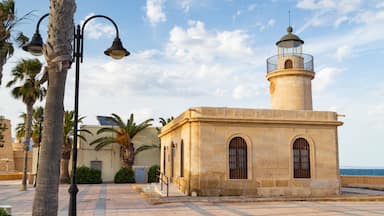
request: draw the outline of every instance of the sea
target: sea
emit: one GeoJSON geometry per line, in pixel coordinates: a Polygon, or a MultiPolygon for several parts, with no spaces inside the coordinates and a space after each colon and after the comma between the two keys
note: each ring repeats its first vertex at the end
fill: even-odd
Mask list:
{"type": "Polygon", "coordinates": [[[381,169],[375,168],[376,169],[362,168],[340,168],[340,175],[357,175],[362,176],[360,175],[369,176],[384,176],[384,169],[380,168],[381,169]]]}

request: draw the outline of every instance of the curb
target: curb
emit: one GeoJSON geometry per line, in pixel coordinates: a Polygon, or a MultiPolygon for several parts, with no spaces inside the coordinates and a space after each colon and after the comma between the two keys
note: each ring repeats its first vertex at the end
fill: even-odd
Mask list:
{"type": "Polygon", "coordinates": [[[156,205],[170,203],[174,203],[197,202],[222,203],[230,203],[253,202],[279,202],[300,201],[307,201],[311,202],[318,201],[348,201],[352,202],[379,201],[384,202],[384,196],[342,196],[320,197],[168,197],[154,198],[147,195],[142,197],[147,199],[150,204],[156,205]]]}

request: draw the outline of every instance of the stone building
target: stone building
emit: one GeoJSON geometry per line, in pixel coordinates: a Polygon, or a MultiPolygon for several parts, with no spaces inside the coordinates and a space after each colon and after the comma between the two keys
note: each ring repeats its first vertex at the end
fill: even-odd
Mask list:
{"type": "MultiPolygon", "coordinates": [[[[0,124],[5,126],[6,130],[2,132],[4,141],[0,144],[0,171],[7,172],[20,172],[23,170],[24,158],[24,154],[23,145],[20,141],[16,139],[14,143],[12,143],[11,128],[11,121],[1,116],[0,117],[0,124]]],[[[30,150],[28,153],[28,158],[27,171],[30,172],[32,168],[32,153],[30,150]]]]}
{"type": "Polygon", "coordinates": [[[272,109],[253,109],[217,107],[197,107],[188,109],[163,128],[160,135],[161,143],[161,154],[160,163],[162,175],[166,176],[183,192],[189,195],[209,196],[232,195],[290,196],[312,196],[335,195],[340,193],[340,184],[338,150],[338,136],[337,127],[343,125],[338,119],[338,114],[334,112],[312,110],[312,93],[311,82],[315,76],[312,56],[302,53],[302,46],[305,42],[292,32],[292,27],[287,28],[288,33],[277,42],[278,54],[267,59],[267,72],[266,77],[270,83],[270,89],[272,109]]]}

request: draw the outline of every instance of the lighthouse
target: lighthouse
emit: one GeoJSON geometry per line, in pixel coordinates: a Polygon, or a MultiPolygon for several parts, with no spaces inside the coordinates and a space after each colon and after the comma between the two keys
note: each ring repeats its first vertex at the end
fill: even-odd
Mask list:
{"type": "Polygon", "coordinates": [[[287,34],[283,36],[280,40],[276,42],[277,50],[277,55],[267,58],[267,73],[266,77],[270,83],[271,105],[272,109],[287,110],[312,110],[312,91],[311,82],[315,76],[313,62],[313,58],[311,55],[302,53],[304,41],[294,34],[292,33],[293,29],[290,25],[287,29],[287,34]]]}

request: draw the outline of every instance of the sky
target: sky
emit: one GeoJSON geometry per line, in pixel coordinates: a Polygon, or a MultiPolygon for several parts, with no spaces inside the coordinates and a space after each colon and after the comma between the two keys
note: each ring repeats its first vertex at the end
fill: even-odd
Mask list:
{"type": "MultiPolygon", "coordinates": [[[[84,124],[97,124],[96,116],[116,113],[125,119],[133,112],[138,121],[153,118],[177,116],[190,107],[201,106],[256,108],[270,108],[269,84],[266,78],[266,59],[278,53],[275,44],[284,34],[289,24],[288,10],[291,10],[291,25],[295,34],[305,41],[303,52],[313,55],[316,75],[312,82],[314,111],[334,111],[346,116],[340,119],[345,124],[338,128],[340,167],[384,167],[384,1],[380,0],[176,0],[82,0],[77,2],[74,24],[81,24],[89,16],[99,14],[110,16],[118,25],[122,42],[131,55],[121,60],[113,60],[102,53],[110,46],[115,36],[114,27],[105,19],[96,19],[85,26],[84,57],[80,74],[80,115],[85,116],[84,124]]],[[[34,16],[18,25],[16,29],[31,37],[34,32],[38,18],[49,11],[49,0],[16,0],[16,9],[19,16],[33,10],[34,16]]],[[[11,120],[13,127],[20,122],[19,115],[26,107],[19,101],[12,98],[9,90],[3,84],[0,89],[0,114],[11,120]]],[[[66,110],[72,110],[74,101],[74,64],[68,73],[64,105],[66,110]]],[[[14,55],[5,66],[3,83],[10,81],[10,71],[20,59],[34,57],[18,48],[14,55]]],[[[47,19],[40,25],[40,32],[45,40],[47,32],[47,19]]],[[[43,105],[44,101],[36,104],[43,105]]]]}

